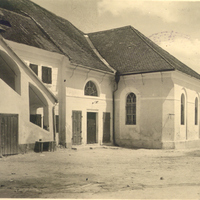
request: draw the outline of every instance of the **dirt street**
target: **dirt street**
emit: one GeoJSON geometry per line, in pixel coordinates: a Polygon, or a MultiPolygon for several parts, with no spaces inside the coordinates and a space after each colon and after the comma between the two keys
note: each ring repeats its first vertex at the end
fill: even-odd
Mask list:
{"type": "Polygon", "coordinates": [[[114,147],[103,146],[99,147],[92,147],[78,148],[77,150],[59,149],[55,152],[31,153],[0,158],[0,198],[71,198],[77,198],[81,199],[85,198],[128,199],[139,199],[143,198],[150,199],[183,199],[200,198],[200,149],[186,150],[157,150],[129,149],[114,147]]]}

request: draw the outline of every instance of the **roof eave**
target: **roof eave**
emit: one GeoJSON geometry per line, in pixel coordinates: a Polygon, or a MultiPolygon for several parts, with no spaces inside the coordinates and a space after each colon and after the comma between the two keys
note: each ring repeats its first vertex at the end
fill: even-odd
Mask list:
{"type": "Polygon", "coordinates": [[[175,71],[175,69],[166,69],[164,70],[159,70],[145,71],[130,72],[124,73],[120,73],[120,76],[133,75],[140,74],[153,73],[160,72],[175,71]]]}
{"type": "Polygon", "coordinates": [[[94,71],[95,71],[108,74],[113,75],[116,73],[112,72],[102,70],[98,69],[97,69],[90,67],[79,64],[76,63],[71,61],[71,63],[70,61],[71,65],[78,67],[84,68],[87,69],[94,71]]]}

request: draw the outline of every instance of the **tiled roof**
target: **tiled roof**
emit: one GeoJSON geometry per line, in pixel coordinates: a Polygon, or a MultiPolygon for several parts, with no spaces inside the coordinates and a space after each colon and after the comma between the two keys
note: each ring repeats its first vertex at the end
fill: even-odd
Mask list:
{"type": "Polygon", "coordinates": [[[13,40],[12,41],[24,44],[29,45],[47,50],[54,52],[56,52],[61,53],[61,52],[49,39],[34,22],[34,21],[29,18],[19,14],[5,10],[0,8],[0,10],[2,14],[0,14],[0,22],[1,26],[5,31],[0,34],[6,39],[11,40],[13,40]],[[5,25],[3,25],[9,22],[10,26],[5,25]]]}
{"type": "Polygon", "coordinates": [[[2,25],[1,20],[0,24],[5,30],[5,32],[2,32],[2,36],[6,39],[20,43],[40,48],[46,50],[60,53],[65,55],[69,58],[71,62],[76,64],[81,65],[95,69],[110,72],[112,71],[104,65],[99,59],[90,47],[84,36],[84,33],[83,33],[75,27],[68,21],[46,10],[32,2],[28,0],[0,0],[0,19],[4,20],[9,22],[11,26],[2,25]]]}
{"type": "Polygon", "coordinates": [[[105,31],[90,33],[88,35],[91,41],[97,50],[104,59],[108,62],[110,66],[116,70],[121,74],[139,73],[154,72],[173,70],[177,70],[194,77],[200,79],[200,75],[196,72],[181,62],[173,56],[163,49],[157,45],[145,36],[131,26],[127,26],[121,28],[113,29],[105,31]]]}

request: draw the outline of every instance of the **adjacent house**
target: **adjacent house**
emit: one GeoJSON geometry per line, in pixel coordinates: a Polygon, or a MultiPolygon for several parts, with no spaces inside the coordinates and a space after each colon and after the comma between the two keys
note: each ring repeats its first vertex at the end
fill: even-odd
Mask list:
{"type": "Polygon", "coordinates": [[[24,62],[20,59],[1,36],[0,39],[0,79],[1,93],[2,97],[0,103],[0,155],[10,155],[28,151],[30,149],[34,150],[36,141],[45,141],[51,144],[55,140],[54,119],[54,109],[58,99],[47,89],[29,67],[26,66],[24,62]]]}
{"type": "MultiPolygon", "coordinates": [[[[15,70],[17,75],[24,71],[28,73],[25,78],[20,78],[15,87],[19,96],[19,103],[12,104],[20,110],[12,113],[29,119],[27,123],[20,125],[19,134],[22,134],[19,144],[32,144],[39,139],[54,141],[70,149],[72,145],[81,145],[111,143],[121,146],[141,148],[185,148],[196,147],[200,145],[199,113],[200,75],[165,51],[131,26],[93,33],[84,34],[69,22],[44,9],[28,0],[0,0],[0,23],[2,39],[1,41],[7,45],[14,56],[15,62],[19,63],[19,70],[15,70]],[[18,86],[21,80],[25,81],[22,88],[18,86]],[[29,90],[27,98],[20,94],[23,90],[26,96],[29,90]],[[43,136],[48,133],[52,138],[43,136]]],[[[1,106],[0,113],[8,113],[12,111],[4,111],[5,106],[1,106]]],[[[12,89],[15,80],[7,83],[12,89]]],[[[8,93],[6,98],[13,99],[8,93]]],[[[1,76],[4,84],[6,80],[1,76]]],[[[5,104],[10,102],[6,100],[5,104]]]]}

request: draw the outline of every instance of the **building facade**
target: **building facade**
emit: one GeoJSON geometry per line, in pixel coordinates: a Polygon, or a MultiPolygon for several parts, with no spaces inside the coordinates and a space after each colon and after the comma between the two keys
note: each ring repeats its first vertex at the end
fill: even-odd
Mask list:
{"type": "Polygon", "coordinates": [[[131,26],[93,33],[85,34],[79,30],[66,20],[59,17],[26,0],[1,0],[0,5],[0,23],[3,40],[11,48],[9,52],[14,52],[10,59],[4,55],[6,50],[2,47],[2,55],[12,67],[10,71],[6,72],[9,76],[5,78],[1,76],[2,93],[7,97],[2,100],[1,113],[7,113],[18,114],[19,126],[19,144],[32,144],[39,139],[55,141],[62,146],[69,148],[75,145],[103,144],[108,143],[125,147],[140,148],[187,148],[198,147],[200,143],[199,113],[200,75],[165,51],[131,26]],[[11,99],[16,99],[15,104],[11,103],[11,99]],[[5,104],[11,106],[6,108],[5,104]]]}
{"type": "Polygon", "coordinates": [[[25,152],[31,149],[34,150],[36,141],[44,141],[53,142],[55,137],[54,122],[54,117],[53,113],[57,99],[42,83],[34,74],[25,64],[15,53],[5,41],[1,36],[0,41],[0,54],[1,64],[0,71],[1,77],[0,82],[2,94],[0,110],[1,110],[0,115],[0,154],[5,155],[16,154],[21,152],[25,152]]]}
{"type": "Polygon", "coordinates": [[[169,72],[161,73],[150,73],[142,75],[134,75],[126,76],[121,83],[118,90],[116,92],[116,99],[115,97],[116,105],[116,114],[115,118],[116,122],[116,142],[119,146],[123,146],[141,148],[181,148],[198,147],[200,142],[199,137],[199,96],[200,88],[198,83],[199,81],[180,72],[169,72]]]}

